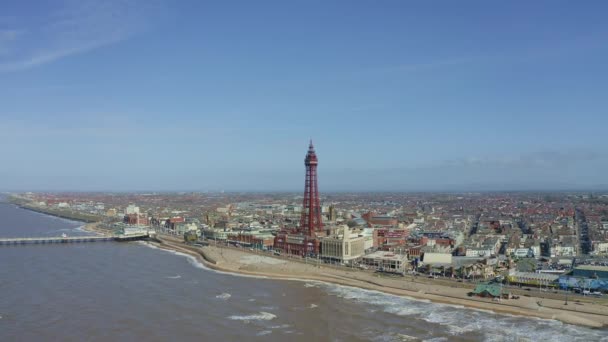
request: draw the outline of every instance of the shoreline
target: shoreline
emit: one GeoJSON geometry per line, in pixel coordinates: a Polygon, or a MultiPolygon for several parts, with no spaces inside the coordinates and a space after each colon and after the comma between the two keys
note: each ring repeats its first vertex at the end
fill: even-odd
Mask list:
{"type": "Polygon", "coordinates": [[[38,213],[61,218],[84,223],[96,223],[101,221],[101,217],[92,214],[88,214],[70,211],[59,210],[55,210],[36,206],[30,203],[25,203],[18,198],[19,197],[9,196],[5,202],[14,205],[22,209],[38,213]]]}
{"type": "MultiPolygon", "coordinates": [[[[252,276],[278,280],[305,281],[320,282],[374,291],[419,300],[477,310],[488,311],[494,313],[560,321],[564,323],[595,328],[603,328],[608,326],[608,308],[602,307],[597,313],[590,310],[576,310],[576,305],[572,303],[575,310],[536,304],[538,299],[544,302],[551,300],[534,297],[528,297],[507,303],[499,303],[481,299],[470,299],[454,293],[454,289],[443,285],[420,283],[416,284],[427,290],[419,290],[395,286],[390,283],[407,283],[402,279],[374,279],[373,275],[364,277],[365,274],[342,275],[343,271],[338,271],[321,267],[322,272],[315,274],[308,272],[285,275],[285,271],[276,265],[263,266],[247,264],[229,259],[248,257],[271,258],[267,256],[235,250],[225,249],[220,251],[218,247],[207,246],[200,248],[180,244],[179,240],[163,236],[158,238],[159,242],[153,244],[157,247],[165,250],[184,253],[195,258],[208,268],[217,271],[229,273],[236,276],[252,276]],[[268,268],[262,271],[257,268],[268,268]]],[[[288,260],[284,260],[280,264],[290,266],[305,266],[288,260]]],[[[310,264],[306,266],[315,267],[310,264]]]]}
{"type": "MultiPolygon", "coordinates": [[[[558,307],[554,305],[538,305],[536,301],[552,301],[546,298],[532,297],[521,297],[516,301],[506,303],[502,302],[498,303],[489,300],[468,298],[459,293],[449,293],[454,291],[469,292],[467,288],[456,288],[438,284],[419,282],[414,284],[419,286],[412,288],[404,287],[403,284],[413,284],[407,282],[402,278],[398,279],[376,278],[371,274],[363,273],[357,270],[348,272],[322,266],[318,268],[310,264],[306,265],[286,259],[279,259],[281,265],[298,268],[307,267],[314,267],[314,272],[305,271],[288,274],[276,265],[268,265],[264,266],[247,264],[239,261],[244,257],[254,257],[278,260],[270,256],[253,253],[243,250],[236,250],[219,247],[207,246],[201,248],[185,245],[181,239],[165,235],[159,236],[153,241],[147,241],[158,248],[186,254],[193,257],[211,270],[228,273],[235,276],[250,276],[278,280],[303,281],[319,282],[380,292],[386,294],[435,303],[456,306],[475,310],[488,311],[493,313],[560,321],[564,323],[593,328],[603,328],[608,327],[608,307],[598,305],[599,310],[578,310],[573,299],[571,303],[575,310],[558,307]],[[403,286],[395,286],[398,282],[403,286]]],[[[84,231],[100,235],[108,235],[108,230],[97,227],[102,223],[98,221],[85,223],[82,227],[84,231]]],[[[43,212],[39,212],[46,215],[62,217],[43,212]]]]}

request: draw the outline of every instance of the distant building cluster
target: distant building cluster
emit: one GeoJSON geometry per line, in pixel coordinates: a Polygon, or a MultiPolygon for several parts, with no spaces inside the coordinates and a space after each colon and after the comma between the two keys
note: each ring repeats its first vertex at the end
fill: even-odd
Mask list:
{"type": "Polygon", "coordinates": [[[97,215],[109,225],[122,230],[148,228],[194,240],[203,239],[295,256],[313,258],[320,261],[396,273],[417,272],[469,279],[492,279],[499,277],[516,284],[559,286],[573,288],[584,286],[608,290],[608,194],[569,193],[563,194],[505,193],[427,194],[383,193],[320,193],[317,183],[317,155],[311,143],[305,159],[306,174],[304,194],[208,193],[152,193],[118,194],[114,193],[72,194],[27,193],[19,196],[32,205],[50,210],[69,211],[97,215]]]}

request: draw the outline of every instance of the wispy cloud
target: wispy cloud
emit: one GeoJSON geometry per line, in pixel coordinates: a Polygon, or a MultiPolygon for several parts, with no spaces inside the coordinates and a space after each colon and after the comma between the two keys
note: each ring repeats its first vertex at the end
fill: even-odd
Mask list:
{"type": "Polygon", "coordinates": [[[492,156],[459,158],[446,160],[439,160],[418,164],[411,164],[407,166],[379,167],[366,168],[362,167],[335,168],[326,171],[338,174],[347,173],[376,178],[391,177],[395,176],[399,177],[407,175],[423,178],[428,176],[440,174],[453,176],[457,175],[500,174],[510,173],[516,170],[523,173],[543,172],[548,170],[555,171],[565,171],[574,167],[587,167],[591,164],[595,165],[608,163],[608,155],[589,148],[577,148],[579,149],[555,150],[550,149],[528,153],[504,155],[497,154],[492,156]]]}
{"type": "MultiPolygon", "coordinates": [[[[0,72],[20,71],[55,61],[61,58],[91,50],[125,40],[147,29],[161,13],[162,3],[155,1],[133,0],[109,0],[105,1],[83,0],[67,1],[54,8],[45,17],[29,22],[25,15],[20,24],[28,27],[11,27],[0,30],[0,72]]],[[[20,17],[18,12],[14,17],[20,17]]]]}
{"type": "Polygon", "coordinates": [[[601,154],[593,150],[587,149],[571,149],[567,150],[547,150],[539,151],[517,155],[503,156],[499,157],[495,156],[491,157],[474,157],[446,160],[440,163],[439,167],[450,167],[485,168],[489,167],[498,168],[523,168],[566,167],[573,163],[594,161],[603,158],[601,154]]]}

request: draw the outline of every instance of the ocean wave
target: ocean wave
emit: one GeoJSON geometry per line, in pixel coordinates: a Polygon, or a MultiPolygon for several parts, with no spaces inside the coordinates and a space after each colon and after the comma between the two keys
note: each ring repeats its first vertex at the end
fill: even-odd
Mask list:
{"type": "Polygon", "coordinates": [[[264,330],[259,332],[255,335],[258,336],[264,336],[272,333],[272,331],[270,330],[264,330]]]}
{"type": "Polygon", "coordinates": [[[316,308],[319,306],[315,304],[310,304],[309,308],[312,309],[316,308]]]}
{"type": "Polygon", "coordinates": [[[177,275],[175,276],[168,276],[165,278],[170,279],[180,279],[181,277],[181,275],[177,275]]]}
{"type": "Polygon", "coordinates": [[[221,271],[209,268],[203,263],[193,256],[189,254],[168,249],[158,247],[151,243],[144,241],[136,241],[135,243],[154,249],[164,251],[178,256],[182,256],[186,258],[189,263],[196,268],[201,269],[219,274],[241,277],[261,279],[268,279],[268,277],[262,276],[249,275],[230,272],[221,271]]]}
{"type": "Polygon", "coordinates": [[[543,340],[548,336],[552,336],[552,341],[589,341],[608,340],[608,331],[602,330],[595,330],[590,328],[568,324],[555,320],[514,316],[466,308],[455,305],[450,305],[428,302],[423,302],[416,299],[387,294],[381,292],[361,289],[345,286],[327,285],[326,288],[329,293],[345,299],[375,306],[385,312],[399,316],[407,316],[409,320],[417,319],[446,328],[448,334],[455,336],[475,332],[483,335],[485,340],[494,340],[498,336],[507,341],[518,341],[527,339],[532,341],[543,340]]]}
{"type": "Polygon", "coordinates": [[[280,325],[270,326],[270,329],[286,329],[291,327],[291,325],[287,324],[284,324],[280,325]]]}
{"type": "Polygon", "coordinates": [[[321,284],[318,282],[306,282],[304,285],[304,287],[309,288],[317,287],[321,284]]]}
{"type": "MultiPolygon", "coordinates": [[[[327,292],[348,300],[369,304],[387,313],[419,319],[432,324],[445,327],[450,334],[455,336],[473,332],[477,332],[483,335],[485,340],[491,340],[499,336],[506,337],[508,341],[529,340],[533,341],[546,339],[547,336],[552,336],[552,341],[591,341],[608,340],[608,330],[595,330],[590,328],[563,323],[557,320],[523,317],[497,313],[454,305],[435,303],[427,300],[389,294],[377,291],[367,290],[325,282],[297,279],[284,279],[295,281],[303,281],[308,284],[321,284],[327,292]]],[[[266,279],[269,277],[247,275],[210,269],[191,255],[183,253],[159,248],[148,243],[142,242],[147,246],[185,257],[194,267],[220,274],[243,277],[266,279]]],[[[252,320],[268,318],[272,319],[277,317],[271,314],[265,315],[261,313],[256,315],[244,316],[230,316],[234,320],[252,320]]],[[[434,341],[447,340],[442,338],[434,341]]]]}
{"type": "Polygon", "coordinates": [[[231,294],[227,293],[221,293],[223,294],[216,295],[215,298],[226,300],[230,298],[231,296],[231,294]]]}
{"type": "Polygon", "coordinates": [[[242,315],[237,315],[229,316],[228,319],[235,320],[245,321],[260,320],[265,320],[267,321],[275,319],[277,316],[271,313],[261,311],[257,314],[246,315],[240,316],[242,315]]]}

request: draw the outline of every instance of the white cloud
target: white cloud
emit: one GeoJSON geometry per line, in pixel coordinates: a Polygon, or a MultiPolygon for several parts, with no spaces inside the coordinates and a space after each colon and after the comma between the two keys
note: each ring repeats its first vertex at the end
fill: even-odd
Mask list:
{"type": "Polygon", "coordinates": [[[50,11],[44,18],[31,22],[25,18],[20,22],[28,24],[27,29],[10,28],[0,31],[0,72],[7,72],[23,70],[45,64],[72,55],[88,51],[124,40],[147,29],[161,13],[161,3],[154,1],[132,0],[110,0],[106,1],[80,0],[78,1],[68,1],[50,11]]]}

